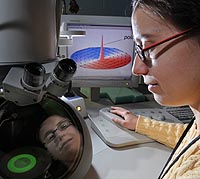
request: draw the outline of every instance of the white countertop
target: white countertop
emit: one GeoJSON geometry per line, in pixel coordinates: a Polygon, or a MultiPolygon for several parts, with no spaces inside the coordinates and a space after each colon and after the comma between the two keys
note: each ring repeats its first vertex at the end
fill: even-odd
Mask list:
{"type": "MultiPolygon", "coordinates": [[[[85,120],[89,129],[92,141],[93,153],[93,158],[91,167],[84,179],[144,179],[156,179],[159,175],[171,151],[171,149],[161,144],[154,142],[144,144],[136,145],[130,147],[118,148],[112,148],[106,145],[96,134],[90,127],[90,121],[88,117],[86,120],[85,120]]],[[[86,107],[89,114],[93,116],[97,115],[100,108],[107,106],[107,104],[94,103],[86,102],[86,107]]],[[[136,103],[125,105],[123,106],[127,108],[131,108],[135,107],[138,108],[149,107],[153,107],[153,106],[157,107],[157,105],[151,102],[147,102],[143,103],[136,103]]]]}

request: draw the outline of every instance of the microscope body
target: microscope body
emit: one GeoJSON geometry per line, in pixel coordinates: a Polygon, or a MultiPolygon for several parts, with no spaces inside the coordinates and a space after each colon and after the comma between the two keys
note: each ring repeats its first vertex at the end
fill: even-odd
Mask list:
{"type": "Polygon", "coordinates": [[[61,5],[61,0],[8,0],[0,2],[0,102],[0,133],[2,137],[0,137],[0,178],[5,179],[24,179],[28,178],[33,179],[61,179],[68,178],[70,179],[83,178],[91,165],[92,155],[92,149],[90,136],[84,120],[72,105],[66,103],[62,99],[71,89],[71,79],[75,72],[77,67],[75,62],[71,59],[61,59],[57,58],[57,52],[60,29],[61,5]],[[54,160],[40,140],[38,136],[38,131],[41,124],[48,115],[66,115],[81,134],[81,146],[79,152],[75,161],[67,168],[63,167],[62,162],[54,160]],[[16,7],[10,11],[10,7],[16,7]],[[16,162],[21,165],[15,165],[16,162]]]}

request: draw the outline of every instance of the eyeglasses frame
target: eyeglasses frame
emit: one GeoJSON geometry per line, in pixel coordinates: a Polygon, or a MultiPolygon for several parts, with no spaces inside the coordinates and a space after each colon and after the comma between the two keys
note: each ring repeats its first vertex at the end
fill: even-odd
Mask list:
{"type": "Polygon", "coordinates": [[[162,40],[154,43],[144,48],[140,47],[142,46],[136,44],[135,47],[138,49],[135,49],[135,52],[143,62],[146,61],[145,51],[151,50],[150,49],[160,45],[164,43],[174,39],[181,36],[186,34],[194,29],[195,28],[190,28],[185,30],[184,30],[176,34],[162,40]]]}
{"type": "Polygon", "coordinates": [[[55,138],[55,133],[57,130],[62,131],[66,129],[73,124],[68,120],[63,120],[65,121],[60,121],[62,122],[58,125],[57,126],[53,131],[49,132],[49,133],[44,139],[44,140],[43,144],[48,144],[52,142],[55,138]],[[48,141],[46,139],[49,134],[51,134],[51,132],[54,136],[54,138],[48,141]],[[61,130],[59,127],[60,127],[62,123],[65,123],[63,122],[67,122],[67,124],[65,128],[61,130]]]}

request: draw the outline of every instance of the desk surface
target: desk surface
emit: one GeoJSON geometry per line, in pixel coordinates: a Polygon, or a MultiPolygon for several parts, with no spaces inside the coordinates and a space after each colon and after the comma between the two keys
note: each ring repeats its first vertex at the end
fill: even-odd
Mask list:
{"type": "MultiPolygon", "coordinates": [[[[89,129],[92,141],[93,151],[93,157],[92,164],[87,174],[84,179],[135,179],[139,178],[144,179],[153,179],[157,178],[169,155],[172,150],[163,145],[156,142],[147,143],[145,144],[135,145],[130,147],[120,148],[112,148],[106,145],[96,134],[91,128],[90,119],[85,119],[89,129]]],[[[91,117],[98,115],[99,109],[112,105],[107,101],[103,101],[99,103],[91,102],[86,100],[86,107],[88,112],[91,117]]],[[[151,102],[146,102],[142,103],[136,103],[120,105],[128,109],[138,108],[153,107],[158,107],[158,104],[151,102]]]]}

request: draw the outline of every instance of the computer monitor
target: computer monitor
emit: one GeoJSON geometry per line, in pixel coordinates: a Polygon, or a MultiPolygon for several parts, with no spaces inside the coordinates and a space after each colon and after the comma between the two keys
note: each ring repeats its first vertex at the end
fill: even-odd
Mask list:
{"type": "Polygon", "coordinates": [[[61,19],[61,23],[64,23],[64,29],[70,31],[85,31],[86,35],[82,37],[73,37],[73,44],[67,47],[65,52],[67,57],[73,59],[77,64],[77,71],[73,77],[72,82],[73,87],[89,87],[93,88],[108,87],[130,87],[130,88],[138,86],[138,77],[132,75],[131,69],[133,64],[134,56],[134,43],[132,33],[131,25],[131,21],[130,17],[108,16],[99,16],[77,15],[62,15],[61,19]]]}

